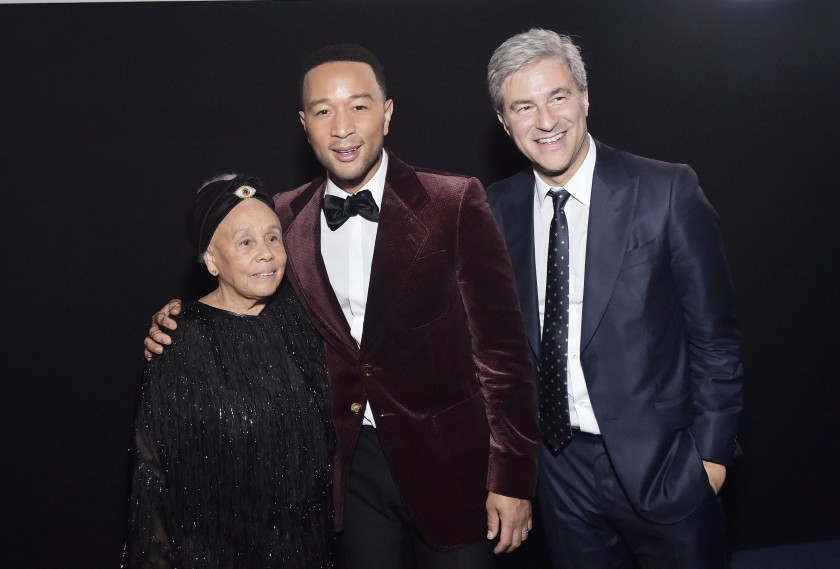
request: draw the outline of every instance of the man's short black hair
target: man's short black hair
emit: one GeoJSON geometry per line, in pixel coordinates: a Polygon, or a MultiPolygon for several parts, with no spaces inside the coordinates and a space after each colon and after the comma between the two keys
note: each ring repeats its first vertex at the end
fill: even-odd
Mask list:
{"type": "Polygon", "coordinates": [[[307,73],[312,69],[326,63],[337,62],[357,62],[367,64],[371,67],[385,99],[387,99],[386,85],[383,67],[377,57],[365,47],[355,44],[333,44],[321,48],[312,53],[304,60],[301,70],[301,87],[307,73]]]}

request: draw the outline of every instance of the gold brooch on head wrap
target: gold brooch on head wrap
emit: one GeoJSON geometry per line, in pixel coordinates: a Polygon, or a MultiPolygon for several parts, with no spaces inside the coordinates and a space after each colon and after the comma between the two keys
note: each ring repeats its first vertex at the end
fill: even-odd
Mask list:
{"type": "Polygon", "coordinates": [[[243,185],[236,189],[234,193],[238,198],[244,199],[252,197],[257,191],[252,187],[247,185],[243,185]]]}

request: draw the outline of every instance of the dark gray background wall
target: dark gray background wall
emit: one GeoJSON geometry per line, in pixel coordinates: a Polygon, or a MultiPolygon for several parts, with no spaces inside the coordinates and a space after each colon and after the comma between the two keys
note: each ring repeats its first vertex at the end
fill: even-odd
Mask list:
{"type": "MultiPolygon", "coordinates": [[[[140,345],[152,313],[172,296],[195,297],[207,287],[185,239],[184,218],[192,192],[208,175],[233,169],[254,173],[277,191],[302,183],[319,172],[298,125],[298,64],[308,52],[326,43],[353,41],[366,44],[383,59],[396,109],[387,144],[410,163],[478,176],[485,184],[514,172],[524,165],[498,126],[485,93],[484,68],[493,49],[507,37],[537,24],[577,36],[589,68],[592,136],[641,155],[692,164],[722,218],[738,293],[737,311],[745,339],[747,409],[741,442],[746,453],[731,473],[724,494],[734,549],[840,537],[840,484],[837,357],[839,268],[837,151],[840,122],[840,3],[795,1],[581,2],[274,2],[95,4],[0,6],[0,239],[3,286],[0,339],[0,432],[3,438],[1,524],[4,567],[115,567],[119,562],[125,525],[129,434],[143,362],[140,345]]],[[[534,546],[523,566],[534,566],[542,555],[534,546]]]]}

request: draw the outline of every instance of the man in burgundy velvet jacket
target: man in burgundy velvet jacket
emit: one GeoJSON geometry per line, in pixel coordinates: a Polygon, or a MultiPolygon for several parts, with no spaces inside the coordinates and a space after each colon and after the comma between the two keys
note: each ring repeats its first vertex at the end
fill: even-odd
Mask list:
{"type": "MultiPolygon", "coordinates": [[[[335,284],[325,243],[331,235],[321,208],[328,181],[325,177],[275,197],[290,261],[288,275],[325,341],[337,442],[335,473],[335,526],[348,534],[341,537],[342,551],[352,566],[370,568],[378,560],[398,555],[401,530],[391,535],[380,516],[393,517],[390,508],[370,510],[369,504],[386,497],[363,491],[371,477],[359,435],[377,438],[388,465],[374,476],[391,475],[408,515],[404,522],[428,544],[456,555],[478,548],[486,553],[463,553],[471,559],[488,558],[484,536],[499,509],[507,541],[518,545],[529,521],[529,506],[521,505],[523,518],[497,504],[504,497],[528,500],[534,491],[539,443],[533,369],[518,305],[510,261],[478,180],[414,169],[381,149],[394,105],[385,95],[378,64],[353,49],[328,48],[315,54],[305,67],[301,119],[314,151],[344,198],[368,188],[382,212],[377,225],[358,217],[350,219],[376,231],[364,306],[344,310],[341,305],[354,302],[352,289],[342,300],[341,282],[335,284]],[[360,311],[364,316],[361,338],[354,339],[351,328],[360,311]],[[377,190],[376,175],[388,162],[383,181],[377,190]],[[364,410],[373,422],[376,430],[363,426],[364,410]]],[[[341,238],[355,240],[352,231],[341,238]]]]}
{"type": "Polygon", "coordinates": [[[382,148],[394,107],[386,97],[382,68],[374,56],[359,46],[329,46],[313,54],[304,65],[302,125],[327,176],[275,197],[289,259],[286,274],[324,340],[337,444],[334,481],[335,521],[344,567],[361,569],[411,567],[493,567],[493,539],[499,537],[495,553],[518,548],[532,526],[530,500],[535,492],[539,451],[535,379],[509,257],[477,179],[412,168],[382,148]],[[331,201],[338,204],[330,214],[321,210],[331,201]]]}

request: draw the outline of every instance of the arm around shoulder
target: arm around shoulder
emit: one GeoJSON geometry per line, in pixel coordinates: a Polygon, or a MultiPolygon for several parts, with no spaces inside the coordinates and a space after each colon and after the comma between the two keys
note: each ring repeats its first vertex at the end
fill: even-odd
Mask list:
{"type": "Polygon", "coordinates": [[[179,315],[183,304],[179,299],[173,299],[160,310],[153,315],[150,329],[147,336],[144,340],[144,356],[147,360],[151,360],[152,354],[159,354],[163,353],[164,347],[171,344],[171,337],[164,332],[163,329],[174,330],[177,328],[177,323],[170,317],[179,315]]]}

